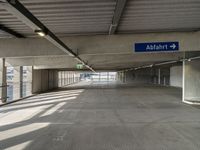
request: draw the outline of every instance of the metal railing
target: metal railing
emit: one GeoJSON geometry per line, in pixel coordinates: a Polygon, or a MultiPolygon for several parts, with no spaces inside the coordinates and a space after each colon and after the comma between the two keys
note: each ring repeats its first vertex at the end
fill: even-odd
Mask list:
{"type": "Polygon", "coordinates": [[[30,96],[32,93],[31,94],[32,90],[32,82],[8,82],[7,85],[8,85],[7,90],[7,100],[10,101],[15,100],[19,98],[24,98],[22,97],[30,96]]]}

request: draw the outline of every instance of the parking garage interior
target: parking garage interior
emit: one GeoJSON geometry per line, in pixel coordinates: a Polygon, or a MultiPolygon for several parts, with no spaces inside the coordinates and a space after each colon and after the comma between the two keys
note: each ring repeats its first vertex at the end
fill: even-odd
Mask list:
{"type": "Polygon", "coordinates": [[[199,150],[200,128],[200,33],[199,9],[200,0],[66,0],[0,0],[0,150],[95,150],[199,150]]]}

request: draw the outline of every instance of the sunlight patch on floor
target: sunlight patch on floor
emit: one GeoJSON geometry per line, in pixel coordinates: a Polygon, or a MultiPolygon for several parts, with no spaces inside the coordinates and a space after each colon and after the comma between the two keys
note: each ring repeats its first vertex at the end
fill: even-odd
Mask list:
{"type": "Polygon", "coordinates": [[[25,125],[18,127],[3,131],[0,131],[0,142],[1,140],[5,140],[7,139],[16,137],[24,134],[28,134],[34,131],[36,131],[46,127],[51,123],[33,123],[31,124],[25,125]]]}
{"type": "Polygon", "coordinates": [[[3,150],[21,150],[25,149],[28,145],[30,145],[32,141],[29,141],[15,145],[11,147],[9,147],[3,150]]]}
{"type": "Polygon", "coordinates": [[[48,110],[43,114],[39,117],[42,117],[47,116],[53,114],[54,113],[68,102],[63,102],[61,103],[60,103],[56,105],[52,108],[48,110]]]}
{"type": "Polygon", "coordinates": [[[3,126],[11,124],[15,124],[16,123],[25,121],[30,119],[40,113],[45,109],[46,109],[51,106],[53,105],[47,105],[45,106],[40,106],[36,108],[38,109],[27,109],[17,110],[16,109],[15,114],[11,114],[13,113],[7,115],[3,117],[1,117],[0,126],[0,127],[3,126]]]}

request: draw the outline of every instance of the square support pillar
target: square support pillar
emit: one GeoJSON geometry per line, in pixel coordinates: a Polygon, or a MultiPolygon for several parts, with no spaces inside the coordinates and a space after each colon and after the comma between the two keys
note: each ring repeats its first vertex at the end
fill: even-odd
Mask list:
{"type": "Polygon", "coordinates": [[[69,74],[70,73],[66,72],[66,83],[68,86],[69,82],[69,74]]]}
{"type": "Polygon", "coordinates": [[[58,88],[59,86],[59,81],[58,77],[59,73],[58,75],[59,71],[55,70],[53,72],[53,80],[54,78],[53,83],[53,88],[58,88]]]}
{"type": "Polygon", "coordinates": [[[126,83],[127,79],[127,72],[124,72],[124,83],[126,83]]]}
{"type": "Polygon", "coordinates": [[[67,83],[66,70],[65,72],[64,70],[64,84],[66,87],[67,83]]]}
{"type": "Polygon", "coordinates": [[[183,102],[194,103],[200,103],[200,59],[196,59],[198,60],[186,61],[184,61],[183,64],[183,102]]]}
{"type": "Polygon", "coordinates": [[[7,83],[6,79],[7,81],[6,75],[7,73],[5,63],[5,58],[1,58],[0,61],[0,98],[3,103],[5,103],[7,100],[7,84],[6,81],[7,83]]]}
{"type": "Polygon", "coordinates": [[[32,95],[32,86],[33,72],[33,66],[27,66],[27,74],[26,87],[26,96],[28,96],[32,95]]]}
{"type": "Polygon", "coordinates": [[[161,71],[159,67],[158,72],[158,83],[160,86],[161,82],[161,71]]]}
{"type": "Polygon", "coordinates": [[[99,73],[99,83],[101,80],[101,73],[99,73]]]}
{"type": "Polygon", "coordinates": [[[70,85],[72,82],[72,72],[70,72],[70,85]]]}
{"type": "Polygon", "coordinates": [[[22,98],[23,94],[23,80],[22,82],[23,76],[23,67],[21,66],[19,67],[14,67],[14,71],[13,86],[13,98],[14,100],[22,98]]]}
{"type": "Polygon", "coordinates": [[[125,76],[125,72],[122,72],[122,82],[125,83],[125,79],[126,81],[125,77],[126,78],[125,76]]]}
{"type": "Polygon", "coordinates": [[[74,83],[74,73],[72,71],[72,83],[74,83]]]}
{"type": "Polygon", "coordinates": [[[65,84],[65,80],[64,71],[61,72],[62,78],[62,82],[61,86],[63,87],[65,84]]]}
{"type": "Polygon", "coordinates": [[[76,77],[74,72],[73,74],[73,81],[75,84],[76,81],[76,77]]]}
{"type": "Polygon", "coordinates": [[[71,74],[72,73],[68,72],[68,84],[72,83],[71,82],[71,74]]]}

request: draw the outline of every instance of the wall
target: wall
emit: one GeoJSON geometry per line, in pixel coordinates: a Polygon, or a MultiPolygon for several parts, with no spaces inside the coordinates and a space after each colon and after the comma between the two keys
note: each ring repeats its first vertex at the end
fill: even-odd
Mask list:
{"type": "Polygon", "coordinates": [[[34,93],[39,93],[44,92],[50,90],[51,90],[58,87],[58,81],[57,83],[58,79],[57,72],[56,70],[33,70],[33,74],[32,91],[34,93]]]}
{"type": "Polygon", "coordinates": [[[118,74],[118,80],[124,82],[128,83],[147,84],[155,84],[159,85],[168,86],[182,87],[182,67],[180,66],[175,66],[171,67],[170,66],[166,67],[158,67],[148,68],[131,71],[125,72],[125,74],[123,77],[123,73],[119,73],[118,74]],[[119,75],[121,74],[121,76],[119,75]]]}
{"type": "Polygon", "coordinates": [[[130,71],[124,73],[126,74],[121,73],[121,78],[119,80],[123,82],[129,83],[133,83],[137,84],[141,83],[142,84],[146,84],[151,83],[151,74],[148,73],[150,73],[150,69],[140,69],[142,70],[130,71]]]}
{"type": "Polygon", "coordinates": [[[58,87],[58,71],[54,70],[49,70],[48,76],[49,80],[48,81],[49,89],[55,89],[53,88],[58,87]]]}
{"type": "Polygon", "coordinates": [[[182,87],[182,83],[183,77],[182,79],[183,74],[183,70],[182,66],[174,66],[170,68],[170,86],[178,87],[182,87]]]}
{"type": "Polygon", "coordinates": [[[178,87],[182,87],[182,82],[183,78],[182,77],[183,71],[182,66],[174,66],[170,68],[170,86],[178,87]]]}

